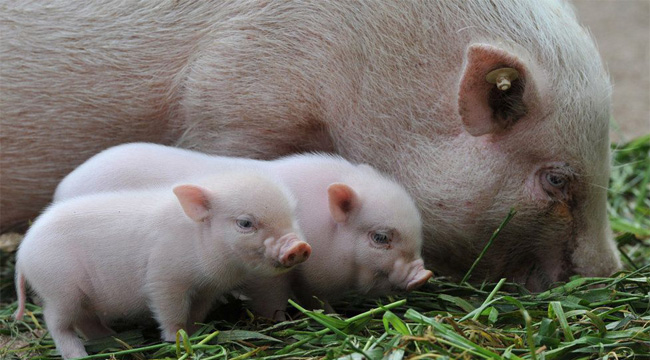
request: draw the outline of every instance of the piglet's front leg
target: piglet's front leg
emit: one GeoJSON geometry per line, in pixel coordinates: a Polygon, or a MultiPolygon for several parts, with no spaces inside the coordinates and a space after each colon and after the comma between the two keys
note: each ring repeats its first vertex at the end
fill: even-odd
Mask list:
{"type": "Polygon", "coordinates": [[[212,307],[218,294],[216,291],[210,290],[203,290],[205,291],[200,291],[192,298],[191,303],[188,322],[185,329],[189,335],[196,331],[200,326],[196,323],[204,322],[212,307]]]}
{"type": "Polygon", "coordinates": [[[317,296],[310,291],[305,291],[305,289],[297,289],[294,294],[297,298],[298,302],[304,307],[309,310],[315,310],[322,309],[325,313],[330,314],[336,313],[335,309],[331,305],[327,299],[324,299],[317,296]]]}
{"type": "Polygon", "coordinates": [[[250,305],[252,311],[260,316],[278,321],[282,321],[286,320],[286,312],[287,304],[290,294],[290,282],[291,272],[273,277],[263,278],[255,278],[248,281],[243,290],[244,294],[251,298],[250,305]]]}
{"type": "Polygon", "coordinates": [[[159,324],[161,331],[161,337],[163,341],[172,342],[176,342],[176,334],[178,330],[186,328],[190,316],[191,298],[187,286],[172,285],[162,282],[155,286],[149,286],[149,297],[152,311],[159,324]]]}

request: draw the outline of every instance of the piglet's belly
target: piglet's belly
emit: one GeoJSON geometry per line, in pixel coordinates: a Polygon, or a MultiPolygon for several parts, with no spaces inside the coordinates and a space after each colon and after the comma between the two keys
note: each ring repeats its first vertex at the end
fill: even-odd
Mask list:
{"type": "Polygon", "coordinates": [[[110,278],[95,275],[88,280],[81,289],[84,294],[84,299],[82,302],[82,306],[98,315],[101,319],[109,320],[132,317],[148,313],[149,309],[144,279],[144,274],[138,274],[134,277],[132,273],[130,277],[125,276],[125,271],[120,271],[120,269],[116,269],[110,278]]]}

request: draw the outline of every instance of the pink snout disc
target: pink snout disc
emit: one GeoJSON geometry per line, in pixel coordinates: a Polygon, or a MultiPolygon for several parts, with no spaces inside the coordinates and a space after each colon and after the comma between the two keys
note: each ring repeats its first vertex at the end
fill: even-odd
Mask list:
{"type": "Polygon", "coordinates": [[[407,291],[411,291],[421,286],[428,281],[428,279],[432,277],[433,275],[432,271],[422,269],[415,275],[413,279],[411,279],[407,285],[406,289],[407,291]]]}
{"type": "Polygon", "coordinates": [[[303,241],[298,241],[291,242],[283,247],[282,252],[279,259],[281,264],[285,267],[291,267],[303,262],[307,260],[311,254],[311,246],[307,243],[303,241]]]}

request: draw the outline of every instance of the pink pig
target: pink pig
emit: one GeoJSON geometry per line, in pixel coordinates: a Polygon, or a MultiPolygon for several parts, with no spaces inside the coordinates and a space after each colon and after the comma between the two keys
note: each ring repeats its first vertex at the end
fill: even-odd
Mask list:
{"type": "Polygon", "coordinates": [[[313,252],[309,261],[303,264],[295,271],[273,279],[255,278],[247,282],[245,293],[252,298],[252,308],[263,316],[281,318],[291,291],[308,306],[316,306],[312,301],[314,295],[323,300],[334,299],[348,292],[377,295],[386,294],[396,289],[410,290],[426,282],[433,274],[424,268],[421,256],[422,228],[420,215],[413,201],[404,188],[367,165],[355,165],[337,156],[312,154],[291,156],[273,161],[211,156],[197,152],[149,143],[133,143],[113,147],[95,156],[77,168],[62,181],[55,192],[55,201],[97,192],[140,188],[190,179],[202,175],[246,168],[258,169],[278,177],[292,192],[297,201],[296,216],[313,252]]]}
{"type": "Polygon", "coordinates": [[[23,318],[26,280],[43,301],[45,321],[57,347],[65,359],[87,355],[82,342],[75,333],[75,328],[88,338],[102,337],[113,333],[107,325],[111,320],[151,312],[160,325],[163,341],[174,341],[178,329],[191,329],[195,321],[202,321],[216,297],[234,288],[251,275],[264,277],[277,275],[308,258],[312,249],[302,238],[294,217],[295,200],[280,183],[256,172],[232,172],[200,179],[187,184],[153,189],[102,193],[80,197],[52,205],[30,228],[18,251],[16,285],[19,298],[19,307],[15,318],[23,318]]]}

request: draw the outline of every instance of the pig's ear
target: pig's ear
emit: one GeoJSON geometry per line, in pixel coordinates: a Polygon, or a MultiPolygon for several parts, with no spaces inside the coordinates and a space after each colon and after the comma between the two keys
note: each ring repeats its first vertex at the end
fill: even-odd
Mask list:
{"type": "Polygon", "coordinates": [[[210,213],[209,191],[199,186],[193,185],[181,185],[174,187],[173,191],[180,203],[186,215],[191,219],[197,222],[201,222],[208,218],[210,213]]]}
{"type": "Polygon", "coordinates": [[[506,131],[529,112],[536,101],[537,96],[533,80],[528,69],[521,58],[516,55],[491,45],[485,44],[473,44],[468,47],[466,62],[460,83],[458,105],[461,118],[466,131],[474,136],[478,136],[506,131]]]}
{"type": "Polygon", "coordinates": [[[333,219],[338,223],[342,223],[346,222],[350,214],[358,205],[358,197],[352,188],[345,184],[341,183],[333,183],[327,187],[330,212],[333,219]]]}

